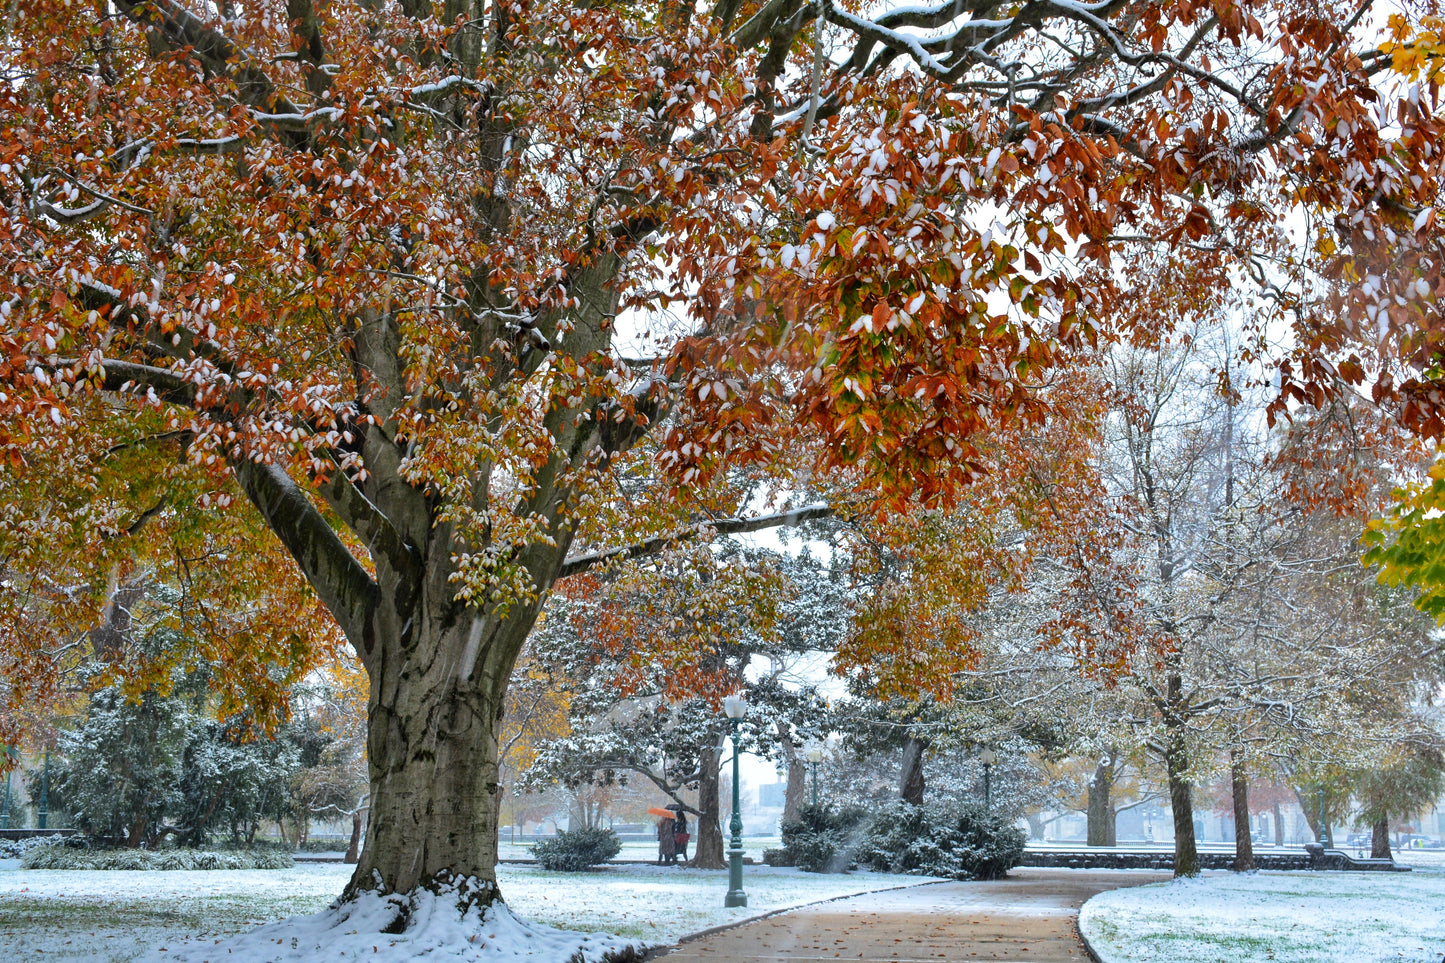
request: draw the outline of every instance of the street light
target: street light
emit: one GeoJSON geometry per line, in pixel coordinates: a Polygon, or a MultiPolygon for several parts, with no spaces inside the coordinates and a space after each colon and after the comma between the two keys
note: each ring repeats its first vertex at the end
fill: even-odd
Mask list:
{"type": "Polygon", "coordinates": [[[47,750],[44,755],[44,763],[41,792],[38,813],[38,825],[41,830],[47,828],[48,812],[49,755],[47,750]]]}
{"type": "Polygon", "coordinates": [[[815,746],[807,752],[806,757],[812,768],[812,804],[815,809],[818,804],[818,766],[823,757],[823,750],[819,747],[815,746]]]}
{"type": "Polygon", "coordinates": [[[991,802],[990,797],[990,785],[991,767],[997,760],[997,755],[992,749],[985,747],[979,755],[979,759],[983,767],[985,806],[985,812],[989,811],[991,802]]]}
{"type": "Polygon", "coordinates": [[[730,723],[733,746],[732,801],[732,814],[730,823],[731,841],[729,852],[729,889],[725,898],[725,907],[747,907],[747,897],[743,889],[742,879],[743,855],[742,832],[743,827],[740,812],[739,755],[739,725],[746,711],[746,704],[742,696],[735,695],[724,698],[724,712],[730,723]]]}
{"type": "Polygon", "coordinates": [[[3,806],[0,810],[0,828],[10,829],[11,809],[11,782],[14,766],[21,759],[17,747],[6,745],[3,747],[4,755],[3,762],[11,766],[6,770],[3,806]]]}

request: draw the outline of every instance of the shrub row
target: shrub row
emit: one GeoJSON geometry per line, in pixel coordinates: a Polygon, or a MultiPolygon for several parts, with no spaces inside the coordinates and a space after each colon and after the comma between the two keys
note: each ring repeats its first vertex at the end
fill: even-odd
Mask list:
{"type": "Polygon", "coordinates": [[[139,870],[144,871],[167,870],[225,870],[288,869],[296,865],[288,853],[264,850],[225,852],[186,849],[157,850],[121,849],[81,849],[63,846],[48,845],[33,849],[25,855],[22,865],[27,869],[54,870],[139,870]]]}
{"type": "Polygon", "coordinates": [[[617,834],[610,829],[597,828],[558,832],[553,839],[541,841],[530,848],[541,868],[551,871],[579,871],[610,860],[621,851],[621,841],[617,834]]]}
{"type": "Polygon", "coordinates": [[[30,852],[40,847],[59,844],[66,838],[62,835],[36,836],[12,840],[0,840],[0,859],[22,859],[30,852]]]}
{"type": "Polygon", "coordinates": [[[861,866],[874,871],[935,876],[956,879],[998,879],[1021,862],[1026,836],[1005,820],[970,805],[915,806],[900,802],[874,814],[858,809],[835,810],[830,806],[803,806],[797,818],[782,825],[782,849],[767,850],[763,860],[770,865],[796,866],[809,872],[841,872],[861,866]]]}

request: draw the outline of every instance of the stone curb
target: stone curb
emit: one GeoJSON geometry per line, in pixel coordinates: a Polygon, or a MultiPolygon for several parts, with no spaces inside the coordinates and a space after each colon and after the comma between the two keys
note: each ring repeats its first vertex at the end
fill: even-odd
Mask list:
{"type": "Polygon", "coordinates": [[[1090,901],[1086,900],[1080,907],[1073,920],[1073,928],[1078,937],[1081,944],[1092,963],[1104,963],[1102,958],[1087,937],[1082,928],[1081,923],[1083,907],[1090,901]]]}
{"type": "Polygon", "coordinates": [[[782,914],[847,899],[876,894],[917,888],[952,881],[943,879],[925,881],[836,896],[772,910],[734,921],[703,929],[683,936],[665,945],[649,946],[644,952],[640,960],[647,961],[662,958],[682,945],[782,914]]]}

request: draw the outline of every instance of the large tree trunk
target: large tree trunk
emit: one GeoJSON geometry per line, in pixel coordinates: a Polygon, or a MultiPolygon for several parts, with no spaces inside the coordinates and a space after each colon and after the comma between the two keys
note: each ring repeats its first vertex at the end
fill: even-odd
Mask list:
{"type": "Polygon", "coordinates": [[[1371,854],[1372,858],[1393,859],[1392,854],[1389,833],[1388,817],[1382,817],[1372,825],[1372,839],[1371,854]]]}
{"type": "Polygon", "coordinates": [[[1113,778],[1113,753],[1111,749],[1098,763],[1088,786],[1087,841],[1088,846],[1111,846],[1115,843],[1113,829],[1114,813],[1110,803],[1113,778]]]}
{"type": "Polygon", "coordinates": [[[426,604],[431,586],[421,586],[404,634],[375,647],[369,664],[368,753],[371,786],[365,845],[345,896],[369,889],[401,893],[451,880],[470,879],[465,899],[486,904],[496,898],[498,743],[506,687],[513,661],[535,619],[536,606],[515,606],[506,619],[480,616],[451,602],[451,589],[438,574],[435,592],[447,594],[434,607],[426,604]]]}
{"type": "Polygon", "coordinates": [[[701,775],[698,792],[698,817],[696,821],[692,866],[705,869],[722,869],[727,867],[724,854],[724,841],[720,821],[719,782],[720,748],[711,748],[701,753],[701,775]]]}
{"type": "Polygon", "coordinates": [[[923,767],[924,756],[930,744],[928,740],[915,736],[908,736],[903,747],[899,789],[902,800],[912,805],[919,806],[923,804],[926,785],[923,767]]]}
{"type": "Polygon", "coordinates": [[[807,765],[800,755],[786,723],[778,720],[777,729],[786,767],[786,782],[782,820],[789,821],[797,819],[799,810],[803,804],[806,790],[807,765]]]}
{"type": "Polygon", "coordinates": [[[799,810],[806,802],[810,802],[814,797],[808,787],[808,764],[795,753],[788,763],[785,790],[783,820],[797,819],[799,810]]]}
{"type": "Polygon", "coordinates": [[[361,845],[364,807],[359,807],[351,813],[352,824],[351,833],[347,849],[343,860],[344,864],[354,864],[358,863],[361,849],[361,845]]]}
{"type": "Polygon", "coordinates": [[[1189,763],[1183,728],[1183,720],[1175,713],[1182,700],[1182,677],[1172,674],[1168,679],[1168,699],[1164,719],[1167,729],[1164,756],[1174,828],[1174,876],[1179,877],[1198,876],[1201,870],[1194,829],[1191,784],[1187,781],[1189,763]]]}
{"type": "Polygon", "coordinates": [[[1234,753],[1231,753],[1231,770],[1232,796],[1235,826],[1235,838],[1236,852],[1233,868],[1236,872],[1250,872],[1255,869],[1255,865],[1250,828],[1250,816],[1248,802],[1248,788],[1247,775],[1242,764],[1234,753]]]}
{"type": "Polygon", "coordinates": [[[1276,846],[1281,848],[1284,844],[1284,827],[1281,809],[1279,803],[1276,801],[1273,806],[1272,812],[1274,833],[1276,846]]]}
{"type": "Polygon", "coordinates": [[[1198,854],[1193,821],[1192,798],[1192,788],[1175,766],[1169,765],[1169,790],[1174,829],[1174,873],[1175,877],[1197,876],[1201,870],[1198,854]]]}

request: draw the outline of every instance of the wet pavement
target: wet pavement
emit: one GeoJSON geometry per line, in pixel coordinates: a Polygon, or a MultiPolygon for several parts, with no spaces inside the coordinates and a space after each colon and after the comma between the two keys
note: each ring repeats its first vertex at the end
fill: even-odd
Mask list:
{"type": "Polygon", "coordinates": [[[1075,870],[1018,868],[1007,879],[990,882],[949,882],[846,898],[795,910],[685,943],[665,954],[666,963],[772,963],[778,961],[864,960],[903,963],[988,960],[1018,963],[1060,963],[1090,959],[1076,932],[1078,907],[1097,892],[1170,879],[1168,872],[1117,870],[1075,870]]]}

